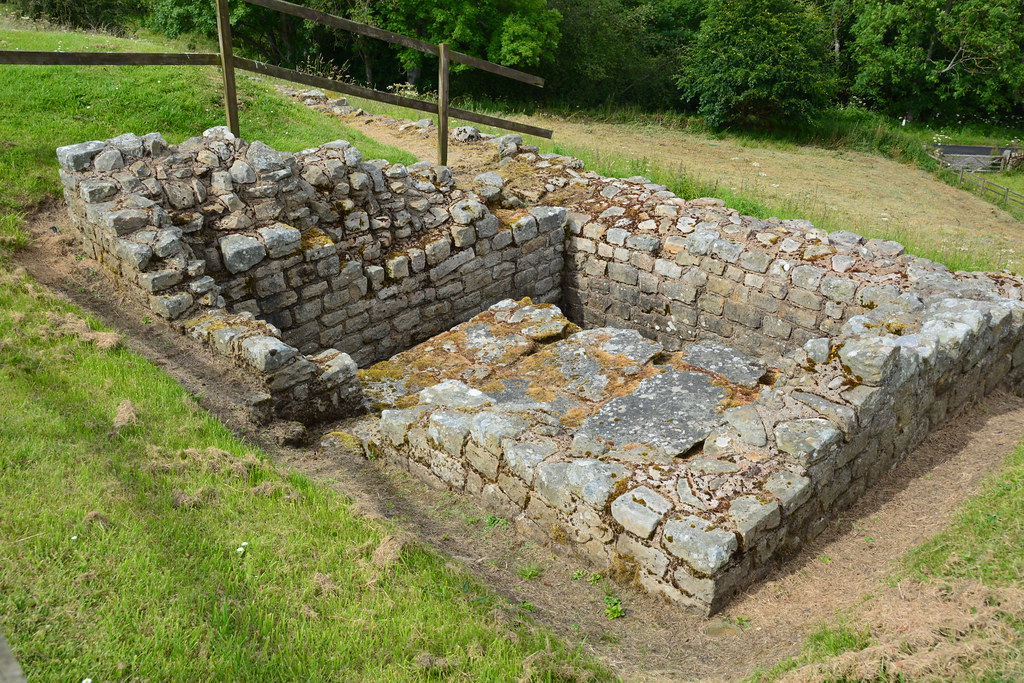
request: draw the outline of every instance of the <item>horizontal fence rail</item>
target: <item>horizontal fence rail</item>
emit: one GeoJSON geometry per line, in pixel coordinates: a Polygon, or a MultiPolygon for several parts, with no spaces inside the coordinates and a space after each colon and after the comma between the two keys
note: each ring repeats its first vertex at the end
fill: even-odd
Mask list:
{"type": "Polygon", "coordinates": [[[154,66],[220,66],[223,74],[226,116],[229,130],[240,136],[237,95],[234,72],[238,69],[345,94],[438,115],[438,161],[447,165],[447,142],[449,117],[549,139],[554,133],[548,129],[449,106],[449,63],[454,62],[542,88],[545,80],[534,75],[451,50],[446,44],[437,45],[281,0],[240,0],[251,4],[387,42],[438,57],[439,61],[439,97],[436,103],[398,95],[265,63],[234,56],[227,0],[215,0],[219,45],[220,51],[216,53],[61,52],[0,50],[0,64],[12,65],[119,66],[137,65],[154,66]]]}
{"type": "MultiPolygon", "coordinates": [[[[980,176],[962,166],[955,166],[945,157],[958,155],[930,154],[932,158],[945,167],[955,171],[959,186],[968,185],[976,188],[984,199],[988,193],[992,194],[1001,199],[1004,206],[1024,209],[1024,195],[980,176]]],[[[1006,159],[1003,155],[995,158],[1006,159]]]]}
{"type": "MultiPolygon", "coordinates": [[[[244,0],[245,2],[345,30],[354,33],[382,40],[397,45],[439,57],[440,53],[440,46],[407,36],[357,22],[282,0],[244,0]]],[[[450,49],[447,51],[449,60],[542,88],[545,81],[540,77],[474,57],[450,49]]]]}
{"type": "MultiPolygon", "coordinates": [[[[238,69],[307,85],[314,87],[434,114],[440,111],[437,103],[405,97],[323,77],[308,74],[258,61],[235,57],[234,64],[238,69]]],[[[451,116],[464,120],[546,138],[552,137],[552,131],[534,126],[457,108],[449,107],[448,111],[451,116]]]]}
{"type": "Polygon", "coordinates": [[[966,184],[977,187],[982,197],[986,196],[986,193],[990,193],[1001,199],[1005,206],[1012,206],[1024,209],[1024,194],[1021,194],[1001,185],[988,180],[969,171],[961,169],[958,174],[958,179],[961,185],[966,184]]]}
{"type": "Polygon", "coordinates": [[[97,65],[211,65],[216,66],[222,62],[219,53],[144,53],[84,52],[5,51],[0,51],[0,64],[15,65],[67,65],[74,66],[97,65]]]}

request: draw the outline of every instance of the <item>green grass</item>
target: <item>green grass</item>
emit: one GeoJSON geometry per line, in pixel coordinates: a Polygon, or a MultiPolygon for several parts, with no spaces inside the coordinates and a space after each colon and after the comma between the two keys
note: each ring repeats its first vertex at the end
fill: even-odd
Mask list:
{"type": "MultiPolygon", "coordinates": [[[[213,67],[65,66],[0,66],[0,101],[4,102],[4,115],[0,119],[0,213],[20,211],[59,193],[58,167],[54,151],[57,146],[95,139],[106,139],[125,132],[160,132],[173,144],[225,122],[219,69],[213,67]]],[[[365,135],[294,102],[284,100],[264,84],[239,73],[240,127],[244,139],[259,139],[276,148],[292,152],[335,139],[347,139],[362,150],[365,158],[383,158],[409,164],[416,159],[405,151],[381,145],[365,135]]],[[[102,34],[20,30],[0,25],[0,49],[86,51],[179,51],[185,48],[176,43],[117,38],[102,34]]]]}
{"type": "Polygon", "coordinates": [[[569,665],[607,679],[575,649],[568,649],[528,623],[524,615],[426,547],[409,546],[391,568],[375,567],[371,554],[389,530],[351,514],[348,500],[297,474],[276,470],[254,447],[235,438],[158,367],[125,349],[104,350],[51,329],[46,314],[80,314],[74,307],[51,298],[27,277],[0,266],[0,473],[0,626],[31,680],[421,680],[430,674],[414,661],[422,652],[448,660],[445,676],[467,680],[514,680],[523,673],[523,659],[552,643],[551,671],[541,668],[539,678],[556,681],[554,668],[569,665]],[[116,430],[112,421],[122,400],[133,403],[139,423],[116,430]],[[218,456],[184,457],[182,449],[224,449],[218,456]],[[182,496],[194,497],[196,506],[182,505],[182,496]]]}
{"type": "Polygon", "coordinates": [[[913,550],[904,561],[905,572],[919,578],[975,578],[989,585],[1016,584],[1024,580],[1024,445],[1020,445],[1007,460],[1004,471],[984,488],[983,493],[972,499],[960,509],[955,520],[946,530],[913,550]]]}
{"type": "Polygon", "coordinates": [[[841,622],[833,626],[822,626],[807,636],[801,647],[801,653],[797,656],[787,658],[769,669],[760,669],[754,672],[749,679],[749,683],[770,683],[777,680],[784,674],[804,665],[824,661],[847,652],[862,650],[872,644],[872,638],[867,630],[854,629],[847,624],[841,622]]]}

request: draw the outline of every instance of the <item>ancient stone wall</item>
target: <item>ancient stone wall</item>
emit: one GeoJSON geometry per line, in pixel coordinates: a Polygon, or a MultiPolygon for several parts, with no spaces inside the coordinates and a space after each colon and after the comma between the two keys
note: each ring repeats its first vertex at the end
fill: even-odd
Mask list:
{"type": "Polygon", "coordinates": [[[156,135],[122,137],[58,149],[69,210],[88,252],[110,268],[127,290],[158,314],[255,375],[267,391],[262,401],[280,415],[309,422],[371,409],[361,428],[371,449],[419,476],[468,493],[514,519],[521,531],[605,567],[628,568],[638,584],[683,606],[709,613],[767,571],[781,554],[806,542],[963,405],[997,388],[1024,391],[1024,280],[1007,274],[960,273],[908,254],[896,243],[818,230],[807,222],[745,217],[714,199],[684,200],[644,178],[609,179],[583,169],[579,160],[528,150],[516,136],[493,138],[462,128],[458,138],[494,146],[496,165],[466,189],[455,187],[445,167],[366,162],[344,141],[290,156],[215,129],[173,148],[156,135]]]}
{"type": "MultiPolygon", "coordinates": [[[[341,140],[293,155],[276,151],[259,142],[248,144],[220,128],[170,147],[159,134],[131,135],[59,148],[61,178],[71,218],[82,236],[85,251],[108,267],[130,294],[163,318],[193,330],[197,319],[246,313],[271,326],[273,339],[304,355],[299,364],[310,369],[321,351],[341,350],[362,364],[386,358],[463,320],[509,294],[555,302],[560,298],[565,211],[537,206],[501,222],[481,202],[452,187],[449,169],[424,162],[407,167],[378,160],[363,162],[359,151],[341,140]]],[[[298,409],[299,398],[274,392],[280,415],[318,414],[298,409]]],[[[246,354],[217,347],[249,368],[246,354]]]]}

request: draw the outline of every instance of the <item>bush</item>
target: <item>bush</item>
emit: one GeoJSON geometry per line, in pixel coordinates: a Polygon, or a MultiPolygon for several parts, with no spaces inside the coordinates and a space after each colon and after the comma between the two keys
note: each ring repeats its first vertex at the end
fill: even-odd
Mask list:
{"type": "Polygon", "coordinates": [[[713,127],[776,128],[810,121],[830,100],[835,87],[831,64],[827,58],[826,30],[817,11],[794,0],[715,0],[710,5],[707,19],[702,23],[696,42],[685,54],[684,64],[677,81],[685,99],[696,102],[698,113],[713,127]]]}

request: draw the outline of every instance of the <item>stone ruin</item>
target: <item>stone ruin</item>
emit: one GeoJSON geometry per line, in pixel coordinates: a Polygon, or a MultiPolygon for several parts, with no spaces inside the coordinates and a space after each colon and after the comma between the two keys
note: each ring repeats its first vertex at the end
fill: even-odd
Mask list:
{"type": "Polygon", "coordinates": [[[292,155],[213,129],[173,147],[156,134],[121,136],[57,149],[69,212],[87,253],[107,266],[119,286],[159,316],[255,376],[264,388],[254,405],[280,417],[313,423],[355,415],[366,449],[435,484],[462,490],[513,520],[520,532],[577,556],[689,609],[710,614],[770,569],[774,560],[807,542],[960,407],[996,389],[1024,389],[1024,280],[1005,274],[951,272],[939,264],[904,253],[902,245],[845,232],[825,233],[805,221],[744,217],[713,199],[684,200],[643,178],[610,179],[585,170],[579,160],[526,148],[517,136],[493,137],[461,129],[464,144],[495,145],[495,169],[458,188],[447,168],[421,162],[410,166],[363,160],[358,150],[340,140],[292,155]]]}

